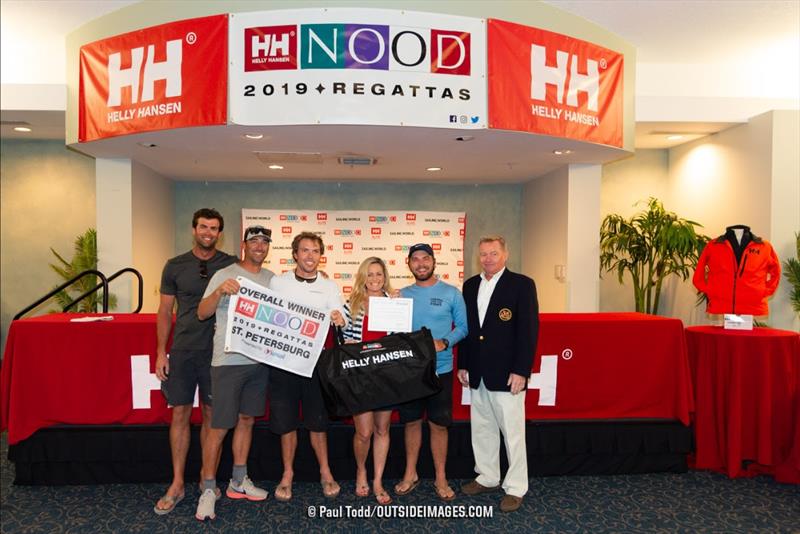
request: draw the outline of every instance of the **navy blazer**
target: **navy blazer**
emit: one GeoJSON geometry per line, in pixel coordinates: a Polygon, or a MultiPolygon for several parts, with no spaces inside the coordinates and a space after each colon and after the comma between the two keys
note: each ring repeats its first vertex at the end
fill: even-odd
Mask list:
{"type": "Polygon", "coordinates": [[[531,278],[506,269],[498,280],[488,306],[482,328],[479,323],[477,299],[481,278],[478,274],[464,282],[463,293],[467,309],[468,335],[459,345],[457,364],[458,369],[466,369],[469,373],[470,388],[478,388],[482,378],[486,388],[491,391],[509,391],[508,376],[513,373],[526,377],[530,377],[537,344],[539,323],[538,302],[535,284],[531,278]]]}

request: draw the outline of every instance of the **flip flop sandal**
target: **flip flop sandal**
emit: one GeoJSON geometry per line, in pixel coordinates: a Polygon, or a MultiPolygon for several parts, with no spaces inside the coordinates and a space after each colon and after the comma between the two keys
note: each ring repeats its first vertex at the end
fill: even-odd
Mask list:
{"type": "Polygon", "coordinates": [[[449,485],[445,488],[440,488],[434,484],[435,491],[438,498],[445,502],[453,501],[456,498],[455,493],[449,485]]]}
{"type": "Polygon", "coordinates": [[[333,481],[322,481],[320,483],[322,488],[323,494],[326,498],[332,499],[338,496],[341,489],[337,482],[333,481]]]}
{"type": "Polygon", "coordinates": [[[181,494],[174,496],[166,494],[161,497],[154,507],[154,512],[158,515],[165,515],[173,511],[177,504],[181,502],[185,498],[185,493],[181,493],[181,494]],[[158,507],[158,502],[160,502],[163,501],[169,505],[168,507],[163,509],[158,507]]]}
{"type": "Polygon", "coordinates": [[[356,496],[360,498],[364,498],[369,496],[370,490],[369,486],[365,484],[365,485],[356,486],[356,488],[355,492],[356,496]]]}
{"type": "Polygon", "coordinates": [[[283,502],[287,502],[291,500],[292,496],[291,485],[280,485],[274,490],[273,494],[276,500],[283,502]]]}
{"type": "Polygon", "coordinates": [[[380,505],[388,505],[392,503],[392,498],[386,491],[382,491],[375,494],[376,502],[380,505]]]}
{"type": "Polygon", "coordinates": [[[398,488],[403,484],[407,482],[402,481],[395,486],[395,493],[400,496],[408,495],[410,493],[415,489],[416,489],[421,480],[417,479],[409,483],[411,484],[404,490],[398,488]]]}

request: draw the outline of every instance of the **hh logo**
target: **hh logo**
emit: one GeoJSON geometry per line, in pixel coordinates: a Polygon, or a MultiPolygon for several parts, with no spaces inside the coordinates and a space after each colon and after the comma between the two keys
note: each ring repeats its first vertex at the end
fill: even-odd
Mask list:
{"type": "Polygon", "coordinates": [[[343,245],[343,250],[353,250],[353,243],[351,242],[345,242],[341,245],[343,245]]]}
{"type": "MultiPolygon", "coordinates": [[[[131,369],[132,401],[133,409],[151,409],[151,391],[159,391],[161,388],[161,383],[155,374],[150,372],[150,355],[130,355],[131,369]]],[[[199,406],[198,392],[196,388],[193,404],[195,407],[199,406]]]]}
{"type": "Polygon", "coordinates": [[[239,298],[236,308],[236,313],[242,315],[252,318],[254,318],[256,313],[258,309],[258,305],[257,303],[243,298],[239,298]]]}
{"type": "Polygon", "coordinates": [[[246,72],[268,70],[297,69],[297,38],[295,25],[280,26],[249,28],[244,30],[245,48],[244,68],[246,72]]]}
{"type": "Polygon", "coordinates": [[[292,232],[292,227],[290,226],[283,226],[281,229],[282,233],[285,234],[291,234],[292,232]]]}
{"type": "Polygon", "coordinates": [[[327,213],[317,213],[316,216],[317,220],[320,221],[327,221],[328,215],[327,213]]]}
{"type": "Polygon", "coordinates": [[[320,265],[326,265],[327,263],[327,257],[323,256],[320,259],[320,265]]]}
{"type": "Polygon", "coordinates": [[[376,236],[380,236],[381,234],[382,229],[378,227],[379,228],[373,228],[375,227],[371,228],[371,235],[376,236]]]}
{"type": "Polygon", "coordinates": [[[182,96],[182,59],[183,52],[181,39],[167,41],[166,46],[166,59],[162,61],[156,61],[156,44],[147,44],[147,53],[145,58],[144,47],[138,47],[129,51],[130,67],[122,68],[123,60],[121,51],[108,55],[108,91],[107,106],[112,107],[121,106],[123,89],[130,86],[131,103],[152,101],[155,97],[155,85],[157,80],[166,80],[165,98],[182,96]]]}
{"type": "Polygon", "coordinates": [[[439,243],[433,243],[431,246],[434,251],[441,251],[441,244],[439,243]]]}
{"type": "Polygon", "coordinates": [[[406,221],[415,221],[416,219],[416,214],[414,213],[407,213],[406,216],[406,221]]]}
{"type": "Polygon", "coordinates": [[[528,389],[539,389],[539,406],[555,406],[556,402],[558,355],[541,355],[540,373],[531,373],[528,389]]]}
{"type": "Polygon", "coordinates": [[[587,96],[587,108],[594,112],[598,112],[598,100],[600,79],[598,61],[586,58],[585,73],[578,73],[580,60],[578,56],[565,51],[556,50],[556,66],[547,65],[547,49],[543,46],[531,44],[531,99],[542,101],[546,100],[547,85],[555,86],[557,95],[557,102],[578,108],[578,93],[583,91],[587,96]],[[566,103],[564,98],[566,92],[566,103]]]}

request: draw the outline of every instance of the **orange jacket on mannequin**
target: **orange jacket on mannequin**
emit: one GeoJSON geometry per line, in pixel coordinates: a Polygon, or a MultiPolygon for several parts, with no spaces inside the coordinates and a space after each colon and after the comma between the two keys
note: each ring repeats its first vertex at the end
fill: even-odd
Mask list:
{"type": "Polygon", "coordinates": [[[780,264],[777,256],[770,243],[752,234],[748,226],[739,225],[726,228],[726,233],[708,243],[701,254],[693,279],[694,286],[708,297],[707,312],[711,314],[735,313],[761,316],[769,314],[767,298],[777,290],[780,277],[780,264]],[[741,230],[741,236],[737,238],[737,230],[741,230]]]}

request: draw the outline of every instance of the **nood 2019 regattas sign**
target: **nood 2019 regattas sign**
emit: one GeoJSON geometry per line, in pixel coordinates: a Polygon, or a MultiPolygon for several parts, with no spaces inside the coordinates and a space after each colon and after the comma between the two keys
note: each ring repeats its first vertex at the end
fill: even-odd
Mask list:
{"type": "Polygon", "coordinates": [[[148,131],[183,127],[225,124],[227,119],[227,14],[180,21],[147,28],[84,45],[80,50],[79,141],[84,142],[114,136],[148,131]]]}
{"type": "Polygon", "coordinates": [[[436,14],[386,10],[334,8],[230,14],[230,88],[231,122],[246,125],[307,124],[345,124],[400,125],[465,129],[486,127],[485,22],[479,19],[436,14]]]}
{"type": "Polygon", "coordinates": [[[489,127],[493,129],[518,130],[620,147],[623,142],[623,55],[591,43],[545,30],[490,18],[488,25],[489,127]]]}

